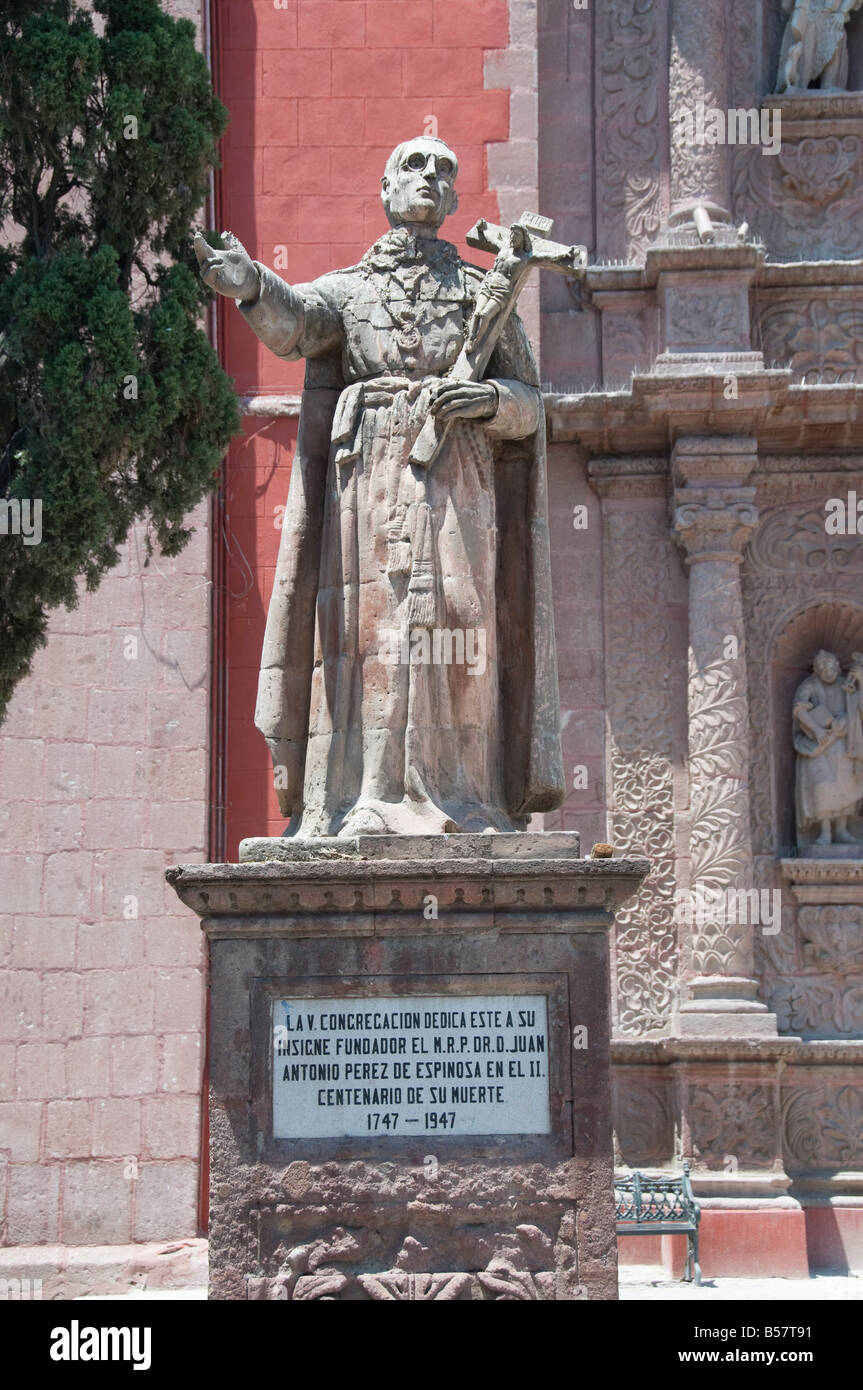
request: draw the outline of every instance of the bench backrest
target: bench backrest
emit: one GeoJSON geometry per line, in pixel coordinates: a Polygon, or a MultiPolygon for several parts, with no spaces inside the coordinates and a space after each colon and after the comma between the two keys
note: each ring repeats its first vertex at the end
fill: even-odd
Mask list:
{"type": "Polygon", "coordinates": [[[615,1179],[616,1220],[645,1224],[676,1222],[695,1225],[700,1219],[700,1210],[692,1190],[689,1174],[690,1164],[685,1160],[682,1175],[675,1177],[655,1177],[636,1171],[625,1177],[615,1179]]]}

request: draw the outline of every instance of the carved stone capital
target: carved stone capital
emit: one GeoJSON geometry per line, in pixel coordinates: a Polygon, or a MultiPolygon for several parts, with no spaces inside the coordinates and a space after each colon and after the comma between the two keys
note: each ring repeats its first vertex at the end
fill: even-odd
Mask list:
{"type": "Polygon", "coordinates": [[[675,491],[674,530],[685,551],[688,564],[710,560],[724,560],[740,564],[745,546],[753,533],[758,519],[754,488],[687,488],[675,491]]]}

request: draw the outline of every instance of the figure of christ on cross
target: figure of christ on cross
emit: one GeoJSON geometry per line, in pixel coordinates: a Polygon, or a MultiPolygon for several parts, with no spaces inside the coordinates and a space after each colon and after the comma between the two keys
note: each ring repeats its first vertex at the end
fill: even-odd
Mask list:
{"type": "Polygon", "coordinates": [[[354,266],[293,287],[251,258],[229,233],[220,252],[196,241],[204,282],[235,300],[251,328],[278,357],[307,360],[299,433],[262,656],[256,722],[270,747],[279,802],[291,834],[305,838],[380,833],[492,832],[524,828],[530,815],[559,806],[564,793],[547,522],[544,416],[535,363],[513,304],[529,268],[538,263],[577,276],[585,262],[583,248],[557,246],[536,235],[551,225],[528,215],[510,230],[479,223],[471,243],[498,253],[489,273],[462,261],[454,247],[438,237],[439,227],[456,206],[457,157],[442,141],[426,137],[399,144],[385,165],[381,194],[391,229],[354,266]],[[481,631],[485,662],[425,660],[428,651],[464,652],[481,631]],[[391,650],[410,652],[409,660],[390,661],[391,650]],[[414,641],[423,632],[447,641],[414,641]]]}

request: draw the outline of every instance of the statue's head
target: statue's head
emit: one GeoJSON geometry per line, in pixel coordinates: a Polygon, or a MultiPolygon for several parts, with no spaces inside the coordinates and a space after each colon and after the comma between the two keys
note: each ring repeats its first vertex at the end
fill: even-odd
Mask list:
{"type": "Polygon", "coordinates": [[[406,223],[420,224],[436,231],[448,215],[456,209],[458,201],[454,185],[458,169],[458,161],[453,151],[441,140],[435,137],[423,136],[399,144],[388,159],[382,179],[382,199],[390,224],[394,227],[406,223]]]}
{"type": "Polygon", "coordinates": [[[817,677],[828,684],[837,679],[841,670],[839,661],[835,654],[821,649],[816,655],[813,661],[813,669],[817,677]]]}

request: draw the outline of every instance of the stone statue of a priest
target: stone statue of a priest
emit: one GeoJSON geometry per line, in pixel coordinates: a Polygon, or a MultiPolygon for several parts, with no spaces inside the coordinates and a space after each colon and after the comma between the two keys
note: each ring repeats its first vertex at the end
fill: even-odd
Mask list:
{"type": "Polygon", "coordinates": [[[551,599],[546,493],[544,418],[536,368],[521,322],[511,313],[481,381],[446,379],[465,342],[483,271],[465,263],[437,231],[456,206],[457,156],[440,140],[422,137],[399,145],[386,163],[381,195],[391,228],[354,266],[293,287],[250,257],[227,233],[223,252],[197,241],[202,277],[210,287],[239,301],[240,310],[259,338],[281,358],[307,360],[299,433],[262,657],[256,721],[271,750],[281,808],[290,821],[287,833],[308,836],[499,831],[523,828],[530,813],[556,808],[563,796],[558,693],[551,599]],[[442,447],[428,467],[411,462],[411,451],[429,413],[449,424],[442,447]]]}

